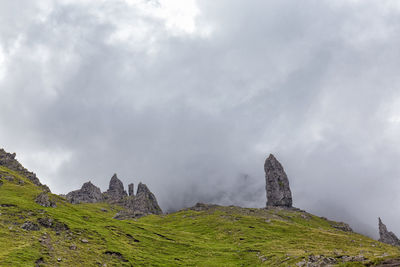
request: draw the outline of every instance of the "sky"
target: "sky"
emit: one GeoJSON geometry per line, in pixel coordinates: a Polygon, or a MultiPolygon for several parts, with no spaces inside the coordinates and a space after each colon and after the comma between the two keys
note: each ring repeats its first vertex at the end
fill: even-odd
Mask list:
{"type": "Polygon", "coordinates": [[[275,1],[203,0],[62,0],[54,1],[6,0],[0,3],[0,147],[17,154],[17,159],[40,178],[54,193],[63,194],[76,189],[89,180],[105,191],[112,175],[116,172],[124,184],[142,182],[148,185],[164,211],[173,211],[202,202],[249,207],[265,207],[266,198],[263,163],[272,152],[283,165],[289,178],[295,206],[317,215],[349,223],[356,231],[378,238],[378,215],[390,230],[400,235],[400,163],[400,4],[395,0],[336,0],[275,1]]]}

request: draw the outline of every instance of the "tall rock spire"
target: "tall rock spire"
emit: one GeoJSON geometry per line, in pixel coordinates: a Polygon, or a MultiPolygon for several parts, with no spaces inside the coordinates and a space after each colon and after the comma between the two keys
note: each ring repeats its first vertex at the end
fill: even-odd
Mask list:
{"type": "Polygon", "coordinates": [[[388,231],[385,224],[383,224],[380,218],[378,218],[379,222],[379,234],[380,236],[379,241],[385,243],[396,246],[400,246],[400,241],[394,233],[388,231]]]}
{"type": "Polygon", "coordinates": [[[132,183],[131,182],[128,186],[128,190],[129,196],[134,196],[134,184],[132,183]]]}
{"type": "Polygon", "coordinates": [[[106,198],[111,201],[119,201],[123,199],[123,198],[127,196],[127,194],[124,188],[122,181],[118,179],[117,175],[115,174],[114,174],[111,179],[109,184],[109,188],[106,193],[106,198]]]}
{"type": "Polygon", "coordinates": [[[277,160],[271,153],[267,159],[266,159],[264,167],[266,178],[267,203],[267,207],[292,207],[292,196],[289,184],[288,178],[282,166],[278,160],[277,160]]]}

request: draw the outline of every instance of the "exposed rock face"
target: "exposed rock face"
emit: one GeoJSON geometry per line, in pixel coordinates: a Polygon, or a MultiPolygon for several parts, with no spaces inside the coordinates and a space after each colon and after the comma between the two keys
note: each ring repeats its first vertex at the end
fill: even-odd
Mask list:
{"type": "Polygon", "coordinates": [[[82,202],[89,203],[94,203],[103,200],[103,196],[100,189],[89,181],[89,182],[85,183],[80,190],[76,190],[71,192],[66,195],[67,200],[73,204],[77,204],[82,202]]]}
{"type": "Polygon", "coordinates": [[[383,224],[380,218],[378,218],[379,222],[379,234],[380,236],[379,241],[385,243],[395,246],[400,246],[400,241],[394,233],[388,231],[385,224],[383,224]]]}
{"type": "Polygon", "coordinates": [[[126,209],[118,213],[114,218],[119,219],[125,219],[139,217],[151,214],[162,214],[162,211],[158,204],[156,199],[154,195],[148,188],[145,184],[139,183],[136,196],[128,197],[126,204],[126,209]]]}
{"type": "Polygon", "coordinates": [[[124,188],[122,181],[118,179],[117,175],[115,174],[114,174],[111,179],[109,184],[109,188],[105,194],[105,198],[106,197],[108,201],[115,202],[121,201],[123,198],[127,196],[127,194],[124,188]]]}
{"type": "Polygon", "coordinates": [[[134,194],[134,184],[132,183],[131,182],[128,186],[128,190],[129,196],[133,196],[134,194]]]}
{"type": "Polygon", "coordinates": [[[158,204],[155,196],[154,195],[148,188],[145,184],[139,183],[133,207],[136,210],[143,212],[147,214],[162,214],[162,211],[158,204]]]}
{"type": "Polygon", "coordinates": [[[276,158],[271,154],[266,160],[264,167],[266,178],[267,203],[267,207],[292,207],[292,197],[288,179],[286,174],[282,166],[276,158]]]}
{"type": "Polygon", "coordinates": [[[52,200],[51,200],[46,192],[42,192],[36,197],[35,202],[40,205],[44,207],[56,207],[56,203],[52,200]]]}
{"type": "Polygon", "coordinates": [[[49,188],[45,185],[42,185],[37,177],[35,173],[29,171],[25,168],[15,159],[16,155],[15,153],[11,154],[6,152],[4,149],[0,149],[0,166],[2,166],[6,167],[11,170],[15,171],[21,174],[26,177],[36,185],[40,186],[41,187],[46,191],[50,192],[49,188]]]}

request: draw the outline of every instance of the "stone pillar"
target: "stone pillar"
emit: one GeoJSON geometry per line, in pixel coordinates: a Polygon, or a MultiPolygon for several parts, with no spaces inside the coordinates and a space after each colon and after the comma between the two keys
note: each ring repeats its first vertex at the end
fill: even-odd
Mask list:
{"type": "Polygon", "coordinates": [[[292,207],[292,197],[288,179],[286,174],[282,166],[276,158],[272,154],[266,159],[264,167],[266,176],[267,205],[267,207],[274,207],[278,206],[285,207],[292,207]]]}
{"type": "Polygon", "coordinates": [[[132,183],[131,182],[128,186],[128,188],[129,196],[133,196],[134,194],[134,184],[132,183]]]}

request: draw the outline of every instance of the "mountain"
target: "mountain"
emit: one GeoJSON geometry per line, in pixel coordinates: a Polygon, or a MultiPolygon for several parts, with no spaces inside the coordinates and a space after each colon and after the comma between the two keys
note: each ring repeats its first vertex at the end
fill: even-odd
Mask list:
{"type": "MultiPolygon", "coordinates": [[[[193,207],[169,214],[155,214],[121,220],[113,218],[127,207],[103,199],[93,184],[86,184],[83,189],[94,193],[88,201],[92,203],[81,202],[74,204],[80,193],[76,193],[72,201],[49,192],[44,185],[27,175],[26,169],[11,169],[4,163],[0,167],[0,266],[335,266],[398,266],[397,260],[400,256],[400,249],[396,246],[392,246],[353,232],[349,226],[344,223],[331,221],[292,207],[271,205],[267,208],[244,208],[233,206],[227,207],[209,204],[198,204],[193,207]],[[381,265],[386,262],[396,265],[381,265]]],[[[136,196],[139,200],[137,205],[133,197],[128,203],[136,208],[144,199],[155,197],[144,185],[140,185],[136,196]]],[[[123,190],[118,190],[128,201],[129,197],[123,190]]],[[[279,190],[287,191],[282,184],[279,190]]]]}

